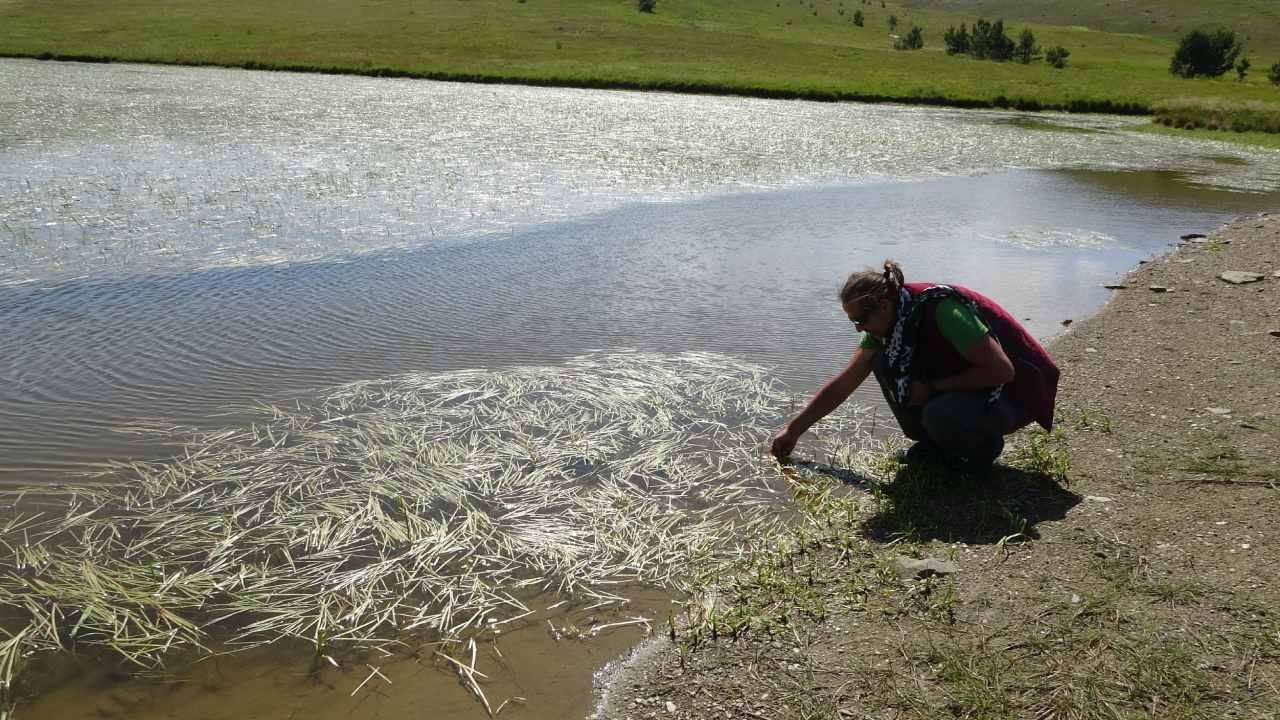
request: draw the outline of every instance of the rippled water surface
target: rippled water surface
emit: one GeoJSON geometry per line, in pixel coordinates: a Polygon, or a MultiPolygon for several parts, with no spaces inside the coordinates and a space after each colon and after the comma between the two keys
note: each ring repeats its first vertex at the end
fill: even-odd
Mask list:
{"type": "MultiPolygon", "coordinates": [[[[963,283],[997,298],[1043,339],[1105,301],[1102,285],[1190,231],[1206,232],[1237,215],[1280,208],[1280,153],[1137,134],[1128,118],[1001,113],[115,65],[98,66],[2,60],[0,69],[0,483],[65,480],[105,459],[164,455],[130,429],[155,424],[210,428],[243,422],[245,405],[306,400],[335,385],[405,373],[557,363],[590,350],[713,351],[772,366],[797,392],[808,392],[846,360],[857,338],[832,298],[846,273],[890,256],[904,263],[909,279],[963,283]]],[[[343,699],[302,677],[294,656],[286,651],[192,669],[184,682],[114,689],[106,667],[50,670],[52,692],[30,710],[40,718],[148,711],[161,718],[178,706],[211,717],[413,713],[429,701],[442,716],[464,716],[478,707],[451,677],[406,658],[379,661],[416,688],[343,699]],[[228,702],[220,689],[235,686],[241,702],[228,702]]],[[[639,636],[632,629],[570,659],[535,624],[510,642],[511,668],[493,681],[508,694],[530,697],[530,718],[582,715],[589,671],[639,636]]],[[[639,608],[661,608],[664,599],[637,595],[639,608]]]]}
{"type": "Polygon", "coordinates": [[[46,478],[86,463],[151,451],[118,429],[142,422],[220,424],[226,407],[293,398],[328,385],[407,371],[550,362],[594,348],[713,349],[771,364],[804,391],[844,360],[855,338],[830,297],[846,272],[891,255],[904,263],[910,278],[966,283],[1000,299],[1044,338],[1066,317],[1087,313],[1105,298],[1099,285],[1189,230],[1204,231],[1239,213],[1276,207],[1280,165],[1273,153],[1126,132],[1130,120],[1099,116],[1026,118],[1004,113],[113,65],[0,61],[0,324],[5,334],[0,401],[0,469],[9,482],[46,478]]]}

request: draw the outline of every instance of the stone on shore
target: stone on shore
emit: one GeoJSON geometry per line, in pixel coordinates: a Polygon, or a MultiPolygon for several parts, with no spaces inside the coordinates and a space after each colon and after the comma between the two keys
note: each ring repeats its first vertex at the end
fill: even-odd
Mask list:
{"type": "Polygon", "coordinates": [[[1222,273],[1217,277],[1227,282],[1234,284],[1244,284],[1259,281],[1263,279],[1263,275],[1255,272],[1230,270],[1222,273]]]}
{"type": "Polygon", "coordinates": [[[895,559],[899,575],[904,580],[925,578],[934,575],[949,575],[958,572],[959,568],[956,563],[936,558],[915,559],[899,556],[895,559]]]}

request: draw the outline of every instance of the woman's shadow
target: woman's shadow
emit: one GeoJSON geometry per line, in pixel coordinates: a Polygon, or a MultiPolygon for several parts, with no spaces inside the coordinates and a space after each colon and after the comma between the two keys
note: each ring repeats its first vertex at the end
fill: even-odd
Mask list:
{"type": "Polygon", "coordinates": [[[991,544],[1039,538],[1038,523],[1060,520],[1083,498],[1063,487],[1058,478],[1046,473],[997,464],[979,471],[962,471],[940,463],[902,465],[896,471],[891,482],[877,482],[847,468],[801,461],[806,470],[866,489],[873,497],[874,511],[863,524],[863,535],[881,543],[903,538],[918,541],[962,542],[969,544],[991,544]]]}

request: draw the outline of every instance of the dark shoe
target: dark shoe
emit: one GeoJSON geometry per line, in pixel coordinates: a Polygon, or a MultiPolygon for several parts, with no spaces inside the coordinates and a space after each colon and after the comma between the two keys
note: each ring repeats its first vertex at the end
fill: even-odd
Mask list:
{"type": "Polygon", "coordinates": [[[985,446],[968,455],[957,458],[956,467],[963,472],[980,472],[990,468],[1003,451],[1004,445],[1004,436],[997,436],[985,446]]]}
{"type": "Polygon", "coordinates": [[[916,465],[941,462],[946,458],[945,452],[930,440],[923,440],[915,443],[909,447],[895,451],[894,456],[896,461],[904,465],[916,465]]]}

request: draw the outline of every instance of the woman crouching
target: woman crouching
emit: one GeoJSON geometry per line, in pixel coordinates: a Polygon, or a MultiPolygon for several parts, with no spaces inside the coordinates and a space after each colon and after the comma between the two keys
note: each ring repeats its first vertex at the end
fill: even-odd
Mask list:
{"type": "Polygon", "coordinates": [[[817,392],[807,407],[774,436],[770,450],[778,459],[789,456],[801,434],[844,402],[867,377],[873,373],[905,436],[917,442],[901,458],[908,463],[933,458],[972,470],[991,465],[1004,449],[1004,437],[1033,421],[1051,430],[1059,371],[1050,356],[1020,324],[995,302],[966,287],[906,282],[899,264],[886,260],[882,272],[869,271],[852,274],[839,293],[840,304],[862,337],[848,365],[817,392]]]}

